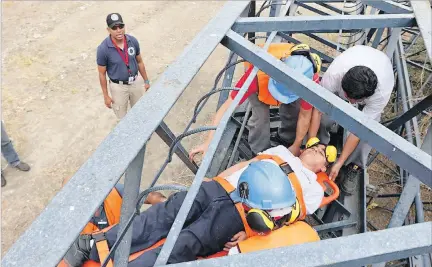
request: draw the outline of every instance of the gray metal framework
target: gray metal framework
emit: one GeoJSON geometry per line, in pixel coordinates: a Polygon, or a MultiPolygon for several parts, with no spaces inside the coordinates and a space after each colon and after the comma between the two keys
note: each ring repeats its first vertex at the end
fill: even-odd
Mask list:
{"type": "MultiPolygon", "coordinates": [[[[430,10],[422,10],[429,4],[412,2],[412,6],[387,0],[366,0],[357,4],[363,8],[368,5],[376,9],[369,15],[363,10],[347,15],[345,4],[356,2],[348,0],[290,0],[286,1],[270,1],[271,17],[255,17],[255,1],[229,1],[159,78],[152,90],[141,99],[118,124],[33,223],[13,245],[2,260],[2,266],[36,267],[56,266],[92,215],[121,177],[125,173],[125,193],[122,209],[120,228],[124,228],[134,209],[141,179],[146,143],[155,131],[170,147],[182,136],[175,136],[163,120],[186,88],[216,47],[221,44],[231,51],[227,64],[235,62],[238,56],[256,66],[218,125],[208,150],[199,168],[192,162],[188,162],[186,151],[180,144],[174,150],[177,154],[196,175],[159,256],[154,266],[165,266],[183,224],[204,177],[209,174],[215,175],[229,163],[251,156],[242,136],[248,116],[244,106],[237,106],[259,69],[281,82],[289,85],[295,93],[337,121],[345,129],[354,133],[403,169],[408,179],[388,229],[366,233],[365,186],[364,180],[356,198],[361,203],[360,208],[348,204],[355,198],[343,196],[324,211],[313,216],[321,225],[314,226],[319,233],[328,234],[333,238],[317,242],[221,258],[178,264],[173,266],[249,266],[253,263],[262,266],[285,266],[289,263],[300,266],[357,266],[423,255],[423,266],[430,264],[427,254],[432,252],[432,222],[423,223],[419,186],[421,182],[432,188],[432,163],[431,152],[420,146],[416,116],[420,112],[409,110],[416,108],[412,101],[404,107],[403,113],[414,115],[399,116],[411,121],[404,121],[407,132],[413,130],[417,138],[405,139],[391,129],[366,117],[361,112],[315,83],[296,73],[266,52],[267,46],[277,38],[296,43],[293,33],[307,34],[316,40],[338,50],[342,44],[332,42],[312,33],[339,32],[348,33],[351,39],[360,32],[361,38],[341,47],[347,48],[355,43],[371,44],[375,47],[382,46],[393,59],[399,79],[398,89],[403,98],[410,98],[412,94],[404,54],[411,46],[404,47],[400,37],[401,32],[412,32],[411,44],[419,37],[418,26],[427,46],[432,40],[430,29],[430,10]],[[249,33],[249,38],[260,32],[268,33],[264,49],[256,46],[238,33],[249,33]],[[414,201],[418,213],[417,224],[400,227],[405,219],[410,206],[414,201]],[[298,6],[312,10],[322,16],[294,16],[298,6]],[[308,3],[317,3],[339,15],[331,15],[310,7],[308,3]],[[383,37],[385,28],[391,29],[392,36],[383,37]],[[353,227],[361,227],[353,236],[349,230],[353,227]],[[333,2],[344,3],[343,9],[333,6],[333,2]]],[[[115,253],[115,266],[126,266],[130,248],[130,227],[115,253]]],[[[222,85],[226,87],[231,86],[235,66],[226,70],[222,85]]],[[[316,49],[326,62],[331,62],[334,58],[316,49]]],[[[428,144],[432,141],[431,126],[423,144],[428,144]]],[[[219,106],[227,97],[227,93],[220,95],[219,106]]],[[[272,121],[277,123],[276,111],[272,121]]]]}

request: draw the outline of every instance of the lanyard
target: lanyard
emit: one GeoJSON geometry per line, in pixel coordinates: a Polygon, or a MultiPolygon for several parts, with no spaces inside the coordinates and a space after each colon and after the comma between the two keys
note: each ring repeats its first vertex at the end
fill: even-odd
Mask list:
{"type": "Polygon", "coordinates": [[[116,42],[112,40],[113,44],[117,50],[120,56],[125,64],[127,68],[129,73],[131,73],[131,71],[129,67],[129,59],[127,51],[128,49],[127,45],[126,36],[124,38],[124,49],[123,47],[124,53],[122,53],[121,49],[117,46],[116,42]]]}

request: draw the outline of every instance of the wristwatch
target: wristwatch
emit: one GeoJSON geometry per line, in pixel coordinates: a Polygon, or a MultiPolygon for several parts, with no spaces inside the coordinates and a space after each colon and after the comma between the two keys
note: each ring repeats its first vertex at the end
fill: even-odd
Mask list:
{"type": "Polygon", "coordinates": [[[150,81],[149,80],[145,80],[145,84],[150,84],[150,81]]]}

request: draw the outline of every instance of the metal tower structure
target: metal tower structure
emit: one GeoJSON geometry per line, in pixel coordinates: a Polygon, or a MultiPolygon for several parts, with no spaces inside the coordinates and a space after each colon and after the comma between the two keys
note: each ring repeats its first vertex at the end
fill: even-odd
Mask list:
{"type": "MultiPolygon", "coordinates": [[[[402,259],[411,266],[431,267],[432,239],[432,222],[425,222],[420,192],[421,183],[432,188],[432,125],[422,141],[417,121],[432,104],[432,94],[422,95],[430,85],[432,69],[431,3],[427,0],[400,1],[380,0],[275,0],[265,2],[257,11],[256,1],[228,1],[214,18],[202,30],[160,77],[153,87],[124,117],[19,239],[13,245],[2,260],[2,266],[38,267],[56,266],[96,210],[121,177],[125,174],[125,186],[120,227],[124,230],[112,254],[116,267],[126,266],[130,248],[132,214],[139,212],[138,197],[149,191],[139,192],[142,176],[146,144],[153,133],[157,133],[170,147],[169,155],[151,184],[150,191],[165,188],[157,185],[157,180],[175,153],[195,175],[194,179],[155,265],[165,266],[194,199],[205,176],[211,177],[238,161],[251,158],[252,154],[247,144],[247,121],[250,111],[247,101],[238,107],[240,101],[259,69],[281,82],[289,84],[294,92],[333,119],[341,126],[369,143],[377,151],[370,155],[370,164],[380,152],[400,167],[395,181],[404,186],[399,198],[387,230],[368,231],[366,216],[368,178],[366,174],[357,191],[351,196],[342,195],[330,205],[310,216],[308,220],[320,235],[322,241],[250,253],[178,264],[172,266],[313,266],[384,266],[387,261],[402,259]],[[294,72],[265,51],[272,42],[301,42],[297,37],[308,38],[328,47],[333,53],[328,53],[311,43],[313,51],[321,56],[325,64],[332,63],[334,56],[353,45],[364,44],[383,50],[392,60],[397,81],[393,103],[397,116],[379,123],[367,117],[363,113],[312,81],[294,72]],[[230,50],[226,67],[218,74],[214,86],[191,111],[192,119],[182,134],[175,136],[163,120],[210,55],[219,44],[230,50]],[[238,90],[238,94],[217,127],[199,127],[189,130],[209,96],[219,94],[219,107],[226,99],[230,90],[238,90]],[[187,151],[179,144],[182,138],[206,130],[216,130],[212,141],[200,166],[188,160],[187,151]],[[239,57],[255,66],[242,88],[231,88],[234,71],[239,57]],[[423,86],[414,100],[407,65],[421,68],[428,75],[423,86]],[[409,52],[419,39],[423,39],[427,56],[423,61],[412,59],[424,51],[409,52]],[[416,221],[413,225],[405,219],[413,203],[416,211],[416,221]],[[337,41],[323,37],[323,33],[333,33],[337,41]],[[259,39],[266,40],[263,48],[254,44],[259,39]],[[298,7],[313,15],[298,15],[298,7]],[[263,16],[263,10],[270,8],[269,16],[263,16]],[[400,135],[404,130],[406,139],[400,135]]],[[[271,131],[276,131],[279,122],[278,108],[271,108],[271,131]]],[[[342,131],[333,134],[340,143],[342,131]]]]}

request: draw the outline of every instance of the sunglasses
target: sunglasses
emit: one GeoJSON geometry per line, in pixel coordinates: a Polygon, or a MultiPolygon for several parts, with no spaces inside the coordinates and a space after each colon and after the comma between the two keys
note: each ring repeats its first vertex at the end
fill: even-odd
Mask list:
{"type": "Polygon", "coordinates": [[[112,30],[123,29],[124,27],[124,25],[116,25],[111,28],[112,30]]]}

